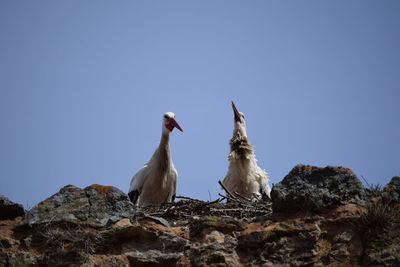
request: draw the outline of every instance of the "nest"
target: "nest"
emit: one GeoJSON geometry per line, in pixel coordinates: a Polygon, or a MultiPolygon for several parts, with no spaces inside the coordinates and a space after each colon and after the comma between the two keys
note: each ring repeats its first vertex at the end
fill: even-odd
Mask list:
{"type": "Polygon", "coordinates": [[[229,217],[249,221],[253,221],[261,217],[264,219],[269,218],[272,213],[271,202],[264,201],[254,202],[247,202],[230,199],[227,203],[221,203],[226,197],[221,198],[214,201],[209,201],[209,202],[181,196],[177,196],[177,198],[184,199],[177,202],[171,203],[166,203],[160,206],[150,206],[140,209],[145,214],[151,216],[161,217],[167,220],[187,220],[196,216],[200,217],[203,216],[208,216],[229,217]]]}

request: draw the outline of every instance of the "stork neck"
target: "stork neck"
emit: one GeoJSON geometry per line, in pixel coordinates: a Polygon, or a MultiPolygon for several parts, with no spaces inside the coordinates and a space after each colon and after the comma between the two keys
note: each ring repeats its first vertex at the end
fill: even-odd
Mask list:
{"type": "Polygon", "coordinates": [[[169,149],[169,133],[164,133],[163,131],[161,138],[159,146],[161,149],[161,147],[165,147],[169,149]]]}
{"type": "Polygon", "coordinates": [[[240,136],[247,137],[247,133],[246,128],[244,125],[235,124],[235,126],[233,132],[233,137],[238,136],[240,136]]]}
{"type": "Polygon", "coordinates": [[[162,173],[167,171],[167,170],[170,166],[170,153],[169,138],[169,134],[167,134],[163,133],[161,137],[160,143],[155,155],[157,164],[158,166],[158,170],[162,172],[162,173]]]}
{"type": "Polygon", "coordinates": [[[248,139],[247,136],[244,136],[240,134],[235,134],[235,132],[230,142],[230,146],[231,150],[230,157],[240,159],[246,160],[250,159],[250,157],[254,152],[252,145],[250,144],[248,139]]]}

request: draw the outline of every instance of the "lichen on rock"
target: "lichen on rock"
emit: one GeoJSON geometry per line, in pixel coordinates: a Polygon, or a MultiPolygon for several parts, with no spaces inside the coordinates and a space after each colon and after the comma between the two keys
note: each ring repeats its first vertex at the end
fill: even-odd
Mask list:
{"type": "Polygon", "coordinates": [[[72,185],[68,185],[60,189],[60,191],[49,198],[41,202],[31,209],[26,215],[21,225],[30,225],[51,223],[58,222],[67,222],[91,224],[95,226],[103,226],[133,215],[135,210],[127,195],[120,190],[114,187],[108,187],[97,185],[92,185],[82,189],[72,185]]]}
{"type": "Polygon", "coordinates": [[[329,166],[323,168],[307,165],[296,165],[280,183],[274,185],[271,192],[271,196],[273,204],[273,210],[277,212],[302,211],[323,212],[340,205],[351,203],[355,203],[360,204],[364,203],[365,195],[365,191],[363,185],[352,171],[349,168],[329,166]]]}

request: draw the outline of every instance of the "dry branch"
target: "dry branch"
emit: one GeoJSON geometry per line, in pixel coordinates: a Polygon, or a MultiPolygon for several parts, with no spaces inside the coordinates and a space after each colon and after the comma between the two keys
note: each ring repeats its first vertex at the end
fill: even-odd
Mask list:
{"type": "Polygon", "coordinates": [[[176,195],[175,198],[185,199],[186,200],[191,200],[193,201],[204,202],[201,200],[189,197],[178,195],[176,195]]]}
{"type": "Polygon", "coordinates": [[[221,180],[218,181],[218,182],[225,191],[226,191],[227,195],[228,195],[232,198],[238,200],[235,195],[232,194],[225,186],[221,180]]]}
{"type": "Polygon", "coordinates": [[[219,193],[218,194],[218,195],[225,199],[240,203],[242,202],[238,200],[238,199],[230,197],[231,196],[225,196],[219,193]]]}
{"type": "Polygon", "coordinates": [[[252,202],[251,199],[248,198],[243,196],[237,192],[235,190],[234,194],[239,197],[249,202],[252,202]]]}

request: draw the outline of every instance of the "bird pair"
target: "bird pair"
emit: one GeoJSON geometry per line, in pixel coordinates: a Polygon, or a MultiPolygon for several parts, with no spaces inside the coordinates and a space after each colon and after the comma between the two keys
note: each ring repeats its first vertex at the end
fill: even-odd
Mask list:
{"type": "MultiPolygon", "coordinates": [[[[183,133],[183,130],[175,119],[175,114],[171,112],[166,112],[163,117],[162,134],[160,143],[149,162],[144,165],[132,178],[128,195],[133,203],[141,207],[160,204],[174,201],[176,190],[178,174],[172,161],[169,143],[169,135],[175,127],[183,133]]],[[[235,192],[241,196],[254,200],[266,199],[270,198],[269,178],[267,172],[258,166],[253,147],[249,142],[246,131],[246,122],[243,113],[239,112],[232,101],[232,106],[234,114],[234,125],[233,136],[230,141],[229,166],[228,171],[223,181],[224,186],[231,192],[235,192]]]]}

